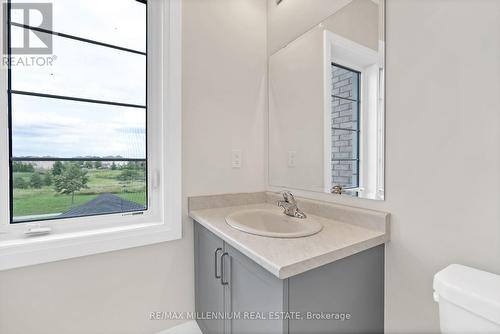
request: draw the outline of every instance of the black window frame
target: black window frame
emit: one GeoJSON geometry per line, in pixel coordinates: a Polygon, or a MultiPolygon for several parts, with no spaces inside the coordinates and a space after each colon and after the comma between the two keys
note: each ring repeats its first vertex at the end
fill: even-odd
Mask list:
{"type": "MultiPolygon", "coordinates": [[[[362,74],[361,72],[334,62],[331,62],[332,69],[335,67],[343,69],[356,74],[357,76],[357,90],[358,94],[356,99],[348,98],[333,94],[333,91],[330,97],[337,99],[353,102],[357,103],[357,114],[356,127],[355,129],[349,128],[336,127],[332,126],[331,129],[332,131],[336,130],[347,131],[355,132],[357,137],[356,158],[347,159],[335,159],[332,153],[331,161],[332,163],[338,161],[351,161],[356,163],[356,173],[351,174],[356,176],[356,184],[349,187],[343,187],[343,189],[354,189],[359,188],[360,184],[360,135],[361,131],[360,127],[361,107],[361,86],[362,74]]],[[[334,187],[338,184],[333,184],[333,180],[331,180],[334,187]]],[[[333,163],[331,168],[333,172],[333,163]]]]}
{"type": "Polygon", "coordinates": [[[146,57],[145,66],[146,79],[145,88],[145,105],[140,105],[111,101],[92,99],[69,96],[48,94],[26,91],[12,90],[12,70],[10,61],[8,62],[7,71],[8,137],[9,163],[8,161],[9,189],[9,225],[13,224],[17,224],[59,220],[118,214],[140,214],[149,209],[149,188],[148,147],[148,114],[147,110],[148,102],[148,79],[149,75],[148,70],[148,46],[149,28],[148,7],[147,0],[134,0],[145,5],[146,23],[146,50],[142,51],[136,50],[85,38],[69,34],[13,22],[11,17],[12,7],[12,0],[7,0],[6,21],[4,25],[7,29],[7,59],[12,59],[12,48],[11,44],[12,40],[12,26],[23,28],[77,41],[114,49],[119,51],[142,55],[146,57]],[[14,157],[12,143],[12,94],[19,95],[33,96],[43,98],[74,101],[77,102],[138,108],[144,109],[145,115],[145,159],[123,158],[62,158],[52,157],[48,158],[38,157],[14,157]],[[82,161],[123,162],[144,162],[145,170],[145,209],[95,214],[91,214],[83,216],[67,217],[62,218],[54,217],[47,219],[37,219],[17,221],[14,220],[13,167],[13,162],[28,162],[45,161],[74,161],[78,162],[82,161]]]}

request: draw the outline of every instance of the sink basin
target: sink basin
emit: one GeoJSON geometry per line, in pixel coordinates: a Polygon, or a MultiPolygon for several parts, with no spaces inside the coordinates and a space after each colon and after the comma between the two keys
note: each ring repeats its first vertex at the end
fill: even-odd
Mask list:
{"type": "Polygon", "coordinates": [[[227,216],[226,221],[230,226],[244,232],[256,235],[279,238],[295,238],[309,236],[317,233],[321,231],[323,227],[320,223],[313,218],[309,218],[301,219],[287,216],[281,212],[277,211],[262,209],[253,209],[249,210],[244,210],[236,212],[227,216]]]}

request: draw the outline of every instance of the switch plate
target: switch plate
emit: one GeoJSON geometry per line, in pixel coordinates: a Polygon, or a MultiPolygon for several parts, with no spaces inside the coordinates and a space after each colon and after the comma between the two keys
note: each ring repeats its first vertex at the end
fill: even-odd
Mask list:
{"type": "Polygon", "coordinates": [[[290,168],[294,168],[296,165],[296,151],[288,151],[288,167],[290,168]]]}
{"type": "Polygon", "coordinates": [[[233,151],[232,149],[232,158],[231,162],[232,166],[233,169],[237,169],[241,168],[242,162],[242,151],[238,149],[234,149],[233,151]]]}

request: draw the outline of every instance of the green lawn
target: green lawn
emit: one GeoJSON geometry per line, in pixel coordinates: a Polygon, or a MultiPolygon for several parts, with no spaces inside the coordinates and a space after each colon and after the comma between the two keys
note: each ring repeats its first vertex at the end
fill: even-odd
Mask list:
{"type": "MultiPolygon", "coordinates": [[[[45,186],[40,189],[14,189],[13,193],[14,201],[14,217],[33,215],[62,213],[67,211],[73,207],[81,205],[95,198],[100,194],[107,193],[112,193],[124,199],[145,205],[145,190],[144,171],[139,171],[138,179],[130,181],[121,181],[117,179],[121,172],[120,170],[90,170],[88,174],[89,180],[87,184],[88,188],[75,193],[74,204],[71,203],[71,195],[62,195],[55,192],[52,186],[45,186]]],[[[21,173],[15,172],[14,177],[20,176],[28,182],[32,173],[21,173]]]]}

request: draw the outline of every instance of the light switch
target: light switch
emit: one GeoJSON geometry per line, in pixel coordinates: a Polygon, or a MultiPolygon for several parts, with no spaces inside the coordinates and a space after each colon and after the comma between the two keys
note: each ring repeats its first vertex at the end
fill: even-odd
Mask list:
{"type": "Polygon", "coordinates": [[[233,169],[237,169],[241,168],[242,162],[242,151],[238,149],[234,149],[236,150],[232,150],[232,167],[233,169]]]}
{"type": "Polygon", "coordinates": [[[288,167],[293,168],[296,166],[296,151],[288,151],[288,167]]]}

